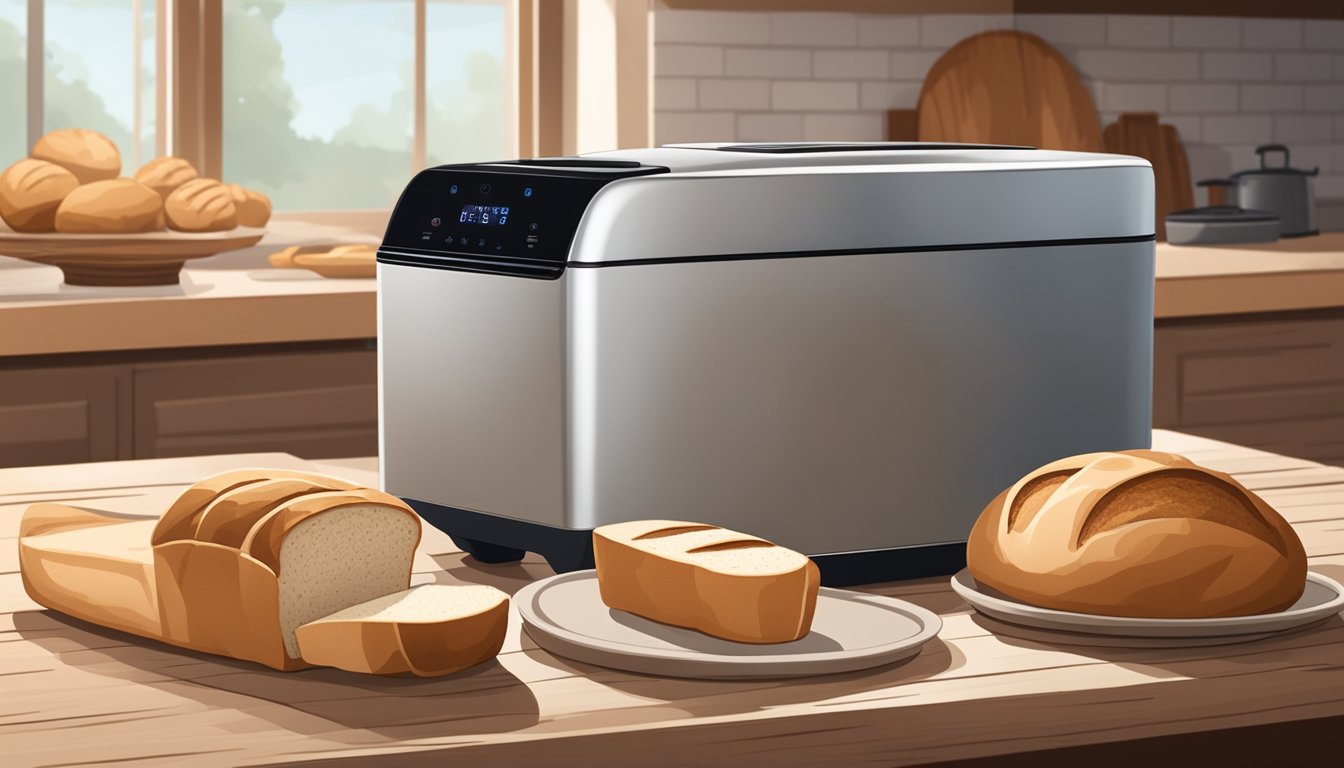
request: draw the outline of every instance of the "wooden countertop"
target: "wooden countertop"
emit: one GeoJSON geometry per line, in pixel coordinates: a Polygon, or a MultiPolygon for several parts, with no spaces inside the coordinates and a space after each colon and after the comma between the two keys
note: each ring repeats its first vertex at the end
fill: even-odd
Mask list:
{"type": "MultiPolygon", "coordinates": [[[[60,270],[0,256],[0,356],[371,338],[376,335],[374,279],[339,280],[323,278],[304,270],[275,270],[266,265],[266,254],[295,243],[378,242],[382,218],[370,214],[351,223],[329,217],[324,221],[273,221],[266,239],[256,247],[193,262],[183,272],[182,285],[135,288],[86,287],[63,285],[60,270]]],[[[1344,307],[1344,231],[1256,246],[1183,247],[1157,244],[1156,318],[1168,318],[1344,307]]]]}
{"type": "Polygon", "coordinates": [[[1344,307],[1344,232],[1327,232],[1318,236],[1283,240],[1270,244],[1223,246],[1174,246],[1163,242],[1157,245],[1156,318],[1165,318],[1344,307]]]}
{"type": "Polygon", "coordinates": [[[295,244],[379,242],[385,216],[353,214],[349,222],[271,221],[266,237],[257,246],[187,263],[179,286],[95,287],[65,285],[59,268],[0,256],[0,356],[373,338],[376,334],[376,283],[374,279],[326,279],[306,270],[273,269],[266,263],[267,254],[295,244]]]}
{"type": "MultiPolygon", "coordinates": [[[[903,597],[941,614],[946,623],[939,637],[908,663],[861,673],[783,681],[709,682],[646,677],[568,661],[540,650],[521,632],[515,613],[499,660],[440,680],[384,679],[319,669],[288,674],[144,641],[42,610],[25,597],[17,570],[15,539],[20,513],[33,500],[62,501],[135,515],[159,511],[186,484],[209,473],[242,466],[307,466],[373,484],[376,463],[368,458],[313,465],[281,453],[0,470],[0,573],[0,750],[10,767],[91,762],[151,765],[398,764],[505,766],[727,765],[732,766],[893,765],[1031,753],[1016,765],[1111,764],[1121,761],[1167,764],[1177,753],[1220,764],[1271,764],[1282,751],[1304,761],[1331,745],[1344,714],[1344,621],[1337,617],[1314,628],[1259,642],[1191,649],[1105,649],[997,637],[939,578],[869,586],[866,591],[903,597]]],[[[1282,511],[1305,541],[1313,570],[1344,577],[1344,470],[1159,430],[1153,444],[1234,474],[1282,511]]],[[[415,561],[415,582],[489,583],[511,592],[551,571],[533,556],[521,564],[486,566],[467,558],[441,533],[429,527],[415,561]]]]}

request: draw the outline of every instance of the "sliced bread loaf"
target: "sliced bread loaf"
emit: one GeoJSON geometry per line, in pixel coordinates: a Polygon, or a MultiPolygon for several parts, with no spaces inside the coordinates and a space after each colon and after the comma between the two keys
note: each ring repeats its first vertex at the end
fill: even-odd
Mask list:
{"type": "Polygon", "coordinates": [[[507,626],[509,598],[504,592],[489,586],[423,585],[355,605],[298,627],[296,633],[301,656],[309,663],[340,668],[348,671],[379,674],[411,673],[420,676],[434,676],[452,673],[495,657],[502,646],[507,626]]]}
{"type": "Polygon", "coordinates": [[[717,637],[747,643],[775,643],[796,640],[809,633],[819,588],[819,569],[808,557],[759,538],[710,525],[676,521],[652,520],[620,523],[597,528],[592,536],[601,598],[610,607],[664,623],[695,629],[717,637]]]}

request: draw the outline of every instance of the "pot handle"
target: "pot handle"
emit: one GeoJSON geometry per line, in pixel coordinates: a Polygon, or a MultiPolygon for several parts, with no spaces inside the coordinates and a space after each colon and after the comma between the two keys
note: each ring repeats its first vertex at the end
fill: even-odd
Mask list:
{"type": "Polygon", "coordinates": [[[1270,153],[1282,153],[1283,157],[1283,168],[1290,167],[1288,147],[1282,144],[1268,144],[1256,147],[1254,151],[1259,156],[1261,169],[1267,168],[1266,159],[1266,155],[1270,153]]]}

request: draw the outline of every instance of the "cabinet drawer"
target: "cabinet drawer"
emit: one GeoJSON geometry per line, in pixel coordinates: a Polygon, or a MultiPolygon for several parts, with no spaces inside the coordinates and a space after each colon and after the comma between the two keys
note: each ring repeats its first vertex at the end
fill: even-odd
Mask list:
{"type": "Polygon", "coordinates": [[[118,378],[116,372],[108,369],[72,367],[43,370],[0,370],[0,466],[23,466],[117,460],[118,378]]]}
{"type": "Polygon", "coordinates": [[[308,459],[373,454],[377,452],[376,355],[372,349],[328,352],[302,352],[140,365],[133,367],[134,409],[134,453],[136,458],[283,450],[308,459]]]}

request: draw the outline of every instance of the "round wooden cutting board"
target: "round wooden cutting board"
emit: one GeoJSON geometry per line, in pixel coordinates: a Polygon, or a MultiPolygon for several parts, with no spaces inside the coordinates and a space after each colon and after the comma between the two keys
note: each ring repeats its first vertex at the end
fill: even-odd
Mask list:
{"type": "Polygon", "coordinates": [[[1036,35],[1010,30],[996,30],[969,37],[948,50],[933,66],[924,81],[918,105],[918,136],[923,141],[1017,144],[1049,149],[1103,152],[1100,123],[1093,99],[1069,62],[1058,51],[1036,35]]]}

